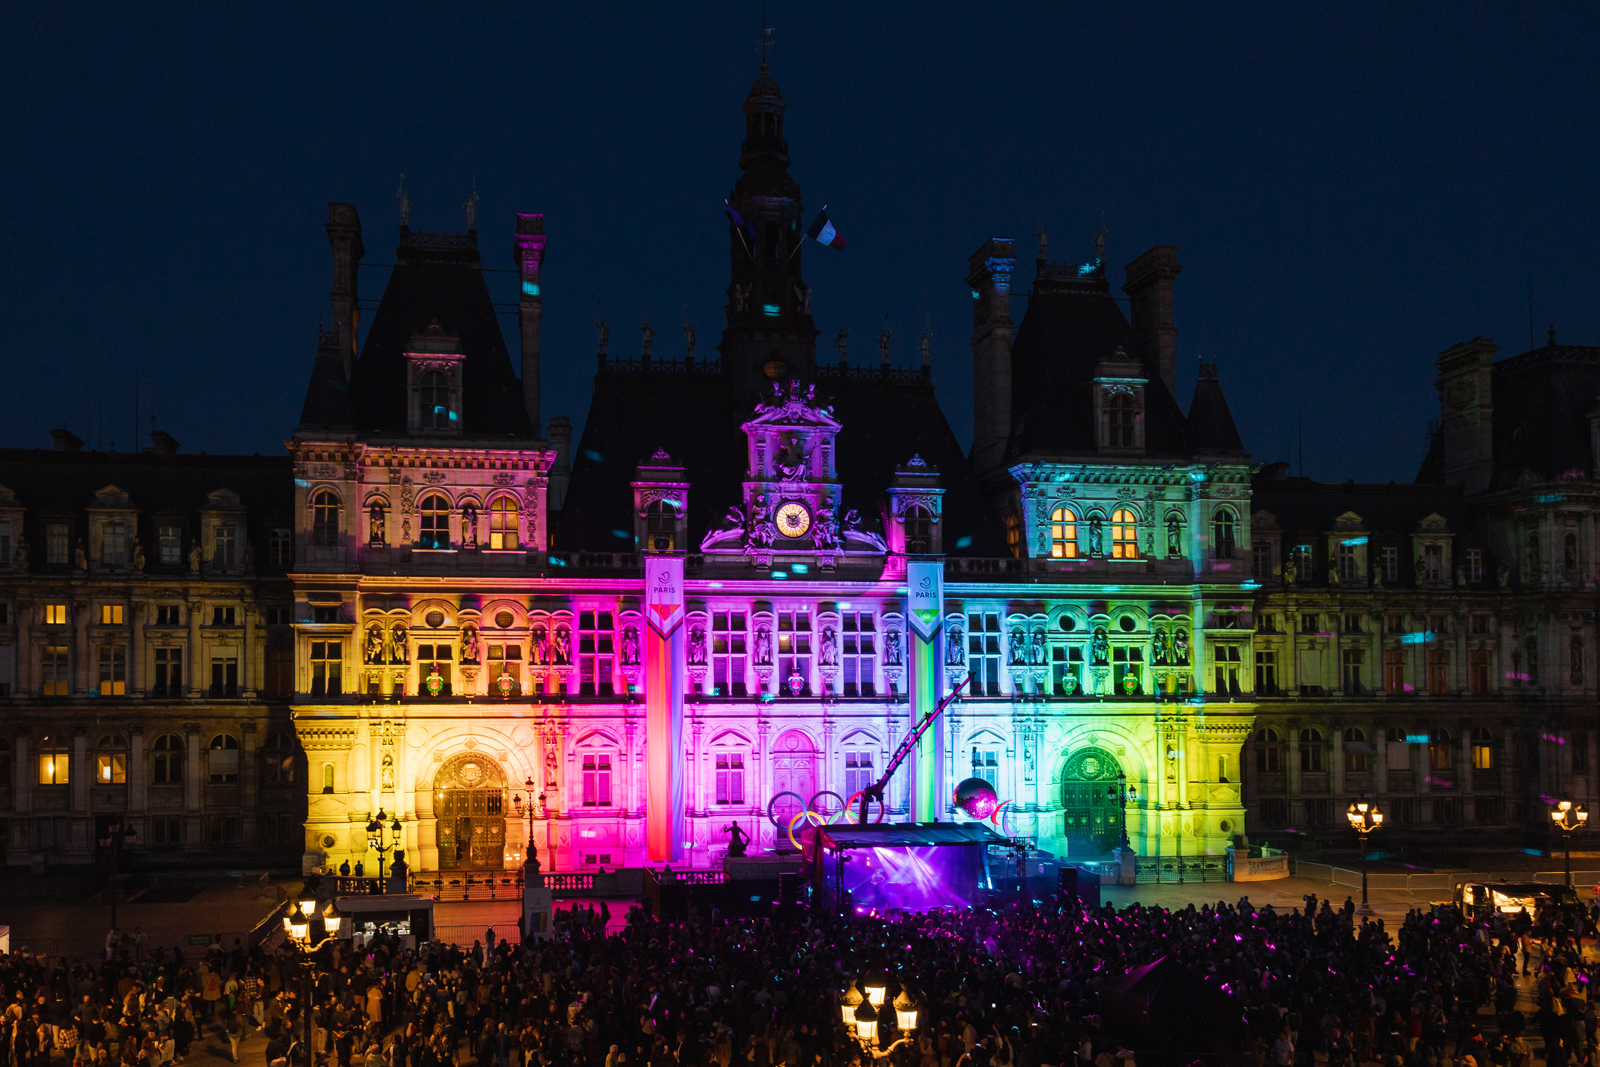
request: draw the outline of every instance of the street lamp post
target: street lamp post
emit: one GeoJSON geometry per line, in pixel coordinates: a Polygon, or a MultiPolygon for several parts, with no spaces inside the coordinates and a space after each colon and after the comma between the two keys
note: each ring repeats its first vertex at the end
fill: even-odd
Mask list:
{"type": "Polygon", "coordinates": [[[1384,816],[1376,804],[1363,799],[1350,804],[1347,810],[1347,819],[1354,830],[1358,833],[1361,847],[1362,869],[1362,900],[1357,912],[1365,917],[1374,914],[1368,900],[1368,835],[1381,827],[1384,816]]]}
{"type": "Polygon", "coordinates": [[[120,816],[114,816],[108,821],[106,836],[99,839],[99,844],[109,850],[111,871],[110,888],[111,925],[114,930],[118,927],[117,906],[118,900],[120,856],[126,842],[135,837],[136,833],[132,827],[126,826],[120,816]]]}
{"type": "Polygon", "coordinates": [[[1117,786],[1107,788],[1107,797],[1116,800],[1119,806],[1120,836],[1119,848],[1126,849],[1131,846],[1126,824],[1126,805],[1137,801],[1137,788],[1127,784],[1125,772],[1119,770],[1117,774],[1117,786]]]}
{"type": "Polygon", "coordinates": [[[1551,818],[1557,830],[1562,833],[1564,845],[1565,886],[1571,887],[1572,883],[1570,859],[1570,838],[1573,831],[1583,828],[1587,823],[1588,814],[1581,805],[1575,805],[1572,801],[1562,799],[1551,813],[1551,818]]]}
{"type": "Polygon", "coordinates": [[[379,882],[383,881],[384,858],[387,853],[400,847],[402,825],[398,815],[392,821],[386,824],[388,817],[381,807],[366,827],[369,845],[378,854],[379,882]],[[391,835],[387,844],[384,843],[384,833],[386,829],[391,835]]]}
{"type": "MultiPolygon", "coordinates": [[[[524,783],[527,792],[526,811],[528,831],[524,865],[525,869],[525,876],[539,873],[540,868],[534,836],[535,801],[533,792],[535,784],[530,776],[524,783]]],[[[524,798],[519,794],[512,798],[519,817],[524,813],[524,798]]]]}
{"type": "Polygon", "coordinates": [[[313,954],[337,936],[337,930],[313,945],[310,939],[311,919],[316,907],[316,898],[307,892],[298,900],[295,908],[283,920],[289,940],[299,948],[302,982],[302,1008],[303,1040],[307,1067],[316,1067],[312,1043],[313,1021],[314,959],[313,954]]]}

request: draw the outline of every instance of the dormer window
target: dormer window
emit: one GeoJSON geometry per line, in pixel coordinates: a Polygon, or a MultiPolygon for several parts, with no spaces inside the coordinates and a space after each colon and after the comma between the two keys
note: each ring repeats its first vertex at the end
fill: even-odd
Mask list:
{"type": "Polygon", "coordinates": [[[905,540],[905,549],[908,554],[927,554],[933,552],[933,529],[932,514],[925,506],[913,505],[906,509],[904,518],[905,540]]]}
{"type": "Polygon", "coordinates": [[[1121,393],[1110,397],[1107,404],[1108,435],[1107,440],[1108,446],[1114,448],[1135,448],[1135,429],[1136,415],[1134,401],[1130,394],[1121,393]]]}
{"type": "Polygon", "coordinates": [[[454,413],[451,409],[451,391],[448,377],[441,371],[428,371],[422,375],[419,400],[420,412],[420,429],[442,431],[451,429],[454,413]]]}
{"type": "Polygon", "coordinates": [[[424,331],[413,336],[407,349],[408,425],[412,433],[434,435],[445,434],[459,436],[463,425],[462,400],[462,367],[464,355],[457,337],[447,333],[435,322],[424,331]]]}
{"type": "Polygon", "coordinates": [[[652,503],[646,508],[645,523],[645,546],[648,551],[669,552],[674,550],[678,515],[678,510],[671,502],[660,500],[652,503]]]}

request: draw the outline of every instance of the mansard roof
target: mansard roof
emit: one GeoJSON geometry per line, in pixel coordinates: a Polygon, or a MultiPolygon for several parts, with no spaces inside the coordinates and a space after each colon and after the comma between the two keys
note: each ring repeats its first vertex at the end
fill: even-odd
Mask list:
{"type": "Polygon", "coordinates": [[[534,440],[519,382],[480,265],[476,229],[463,234],[415,232],[401,226],[395,263],[348,386],[354,429],[362,435],[403,436],[408,429],[406,351],[411,339],[435,323],[446,333],[458,336],[465,356],[462,365],[462,438],[477,441],[511,437],[534,440]]]}
{"type": "MultiPolygon", "coordinates": [[[[581,440],[574,451],[571,481],[556,529],[556,547],[563,550],[632,551],[631,482],[636,465],[662,447],[685,468],[689,488],[689,546],[693,551],[708,530],[717,527],[730,507],[741,503],[747,448],[741,425],[751,420],[755,398],[743,396],[716,364],[656,364],[647,370],[629,361],[612,361],[598,372],[581,440]]],[[[821,366],[816,384],[819,399],[832,404],[841,429],[836,439],[836,469],[843,488],[843,506],[860,510],[865,531],[882,534],[881,506],[896,467],[917,453],[937,468],[946,491],[944,544],[949,554],[980,556],[1004,555],[1004,536],[934,395],[932,382],[914,370],[895,369],[888,377],[876,368],[851,367],[843,378],[836,366],[821,366]]]]}
{"type": "MultiPolygon", "coordinates": [[[[1121,348],[1130,353],[1138,350],[1128,321],[1112,295],[1102,265],[1079,266],[1037,260],[1036,277],[1025,313],[1016,331],[1012,351],[1012,454],[1067,453],[1092,454],[1097,451],[1097,431],[1093,415],[1092,384],[1097,366],[1121,348]]],[[[1144,364],[1146,453],[1150,455],[1189,455],[1185,416],[1162,380],[1159,368],[1144,364]]]]}
{"type": "Polygon", "coordinates": [[[1352,517],[1359,517],[1359,527],[1374,539],[1407,536],[1418,531],[1420,525],[1443,519],[1449,532],[1463,534],[1476,529],[1459,488],[1408,483],[1325,483],[1302,477],[1287,477],[1284,464],[1270,464],[1252,480],[1251,509],[1270,513],[1287,540],[1299,536],[1323,534],[1335,530],[1352,528],[1352,517]]]}
{"type": "Polygon", "coordinates": [[[1194,452],[1207,454],[1222,453],[1244,453],[1245,449],[1233,419],[1218,377],[1216,362],[1202,362],[1187,421],[1189,443],[1194,452]]]}

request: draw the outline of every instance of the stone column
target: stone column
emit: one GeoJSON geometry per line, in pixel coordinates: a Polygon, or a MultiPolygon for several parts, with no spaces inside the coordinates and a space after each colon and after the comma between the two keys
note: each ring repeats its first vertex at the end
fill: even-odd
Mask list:
{"type": "Polygon", "coordinates": [[[201,672],[202,649],[201,634],[201,619],[204,608],[204,601],[199,598],[188,598],[185,605],[188,618],[188,641],[186,653],[188,670],[188,696],[197,697],[201,695],[204,687],[203,676],[201,672]]]}
{"type": "Polygon", "coordinates": [[[19,600],[16,606],[17,633],[16,646],[16,691],[18,695],[25,696],[34,694],[34,684],[32,667],[35,660],[35,651],[32,640],[31,630],[34,606],[31,602],[19,600]]]}
{"type": "Polygon", "coordinates": [[[72,764],[70,771],[70,788],[73,812],[81,814],[88,810],[88,792],[93,770],[88,761],[88,749],[85,728],[80,726],[73,732],[72,764]]]}
{"type": "Polygon", "coordinates": [[[1372,744],[1375,762],[1371,771],[1375,798],[1385,796],[1388,790],[1387,772],[1386,729],[1382,724],[1375,723],[1372,727],[1372,744]]]}
{"type": "Polygon", "coordinates": [[[26,814],[32,811],[32,785],[36,778],[36,774],[32,772],[30,749],[30,731],[25,727],[17,729],[14,735],[14,744],[16,765],[13,781],[13,811],[19,814],[26,814]]]}
{"type": "Polygon", "coordinates": [[[89,662],[89,650],[87,629],[90,604],[85,600],[74,600],[71,605],[73,613],[74,640],[73,657],[74,661],[73,678],[73,693],[77,696],[87,696],[88,682],[92,668],[89,662]]]}
{"type": "Polygon", "coordinates": [[[1330,754],[1331,764],[1328,769],[1331,796],[1337,799],[1344,796],[1346,792],[1345,775],[1345,752],[1341,720],[1336,720],[1330,727],[1331,750],[1330,754]]]}
{"type": "Polygon", "coordinates": [[[202,776],[204,772],[199,723],[185,723],[186,752],[184,781],[185,785],[185,807],[188,812],[195,813],[200,812],[202,801],[202,776]]]}
{"type": "Polygon", "coordinates": [[[241,723],[242,738],[239,759],[239,781],[240,807],[246,817],[241,820],[241,840],[245,843],[254,843],[257,839],[256,824],[259,813],[259,781],[258,758],[260,740],[256,720],[248,719],[241,723]]]}
{"type": "Polygon", "coordinates": [[[258,674],[255,666],[257,650],[256,645],[256,608],[251,604],[247,603],[242,606],[244,635],[239,657],[240,685],[240,695],[246,698],[253,698],[258,688],[258,674]]]}
{"type": "Polygon", "coordinates": [[[1301,778],[1299,729],[1299,720],[1290,720],[1285,727],[1285,743],[1286,763],[1285,770],[1286,790],[1291,802],[1291,808],[1301,795],[1301,778]]]}
{"type": "Polygon", "coordinates": [[[143,725],[135,725],[130,734],[127,772],[129,807],[129,812],[140,813],[145,811],[148,805],[148,789],[147,766],[143,725]]]}
{"type": "Polygon", "coordinates": [[[131,632],[126,670],[127,692],[129,696],[143,696],[145,689],[145,646],[144,633],[149,607],[148,600],[136,599],[132,601],[131,618],[131,632]]]}

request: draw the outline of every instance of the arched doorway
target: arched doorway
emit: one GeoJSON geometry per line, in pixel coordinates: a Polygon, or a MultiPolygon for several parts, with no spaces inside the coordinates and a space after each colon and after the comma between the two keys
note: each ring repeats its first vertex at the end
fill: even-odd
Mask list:
{"type": "Polygon", "coordinates": [[[1085,748],[1074,753],[1068,758],[1063,775],[1064,835],[1068,841],[1069,855],[1106,852],[1120,844],[1123,812],[1120,799],[1116,795],[1116,783],[1121,764],[1109,753],[1099,748],[1085,748]]]}
{"type": "Polygon", "coordinates": [[[482,754],[469,752],[454,757],[444,763],[435,779],[434,794],[440,870],[498,870],[504,866],[505,827],[505,776],[498,762],[482,754]]]}

